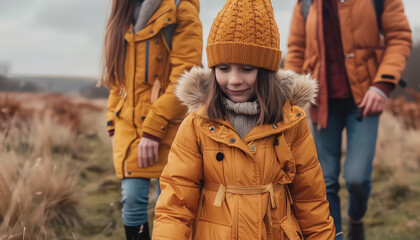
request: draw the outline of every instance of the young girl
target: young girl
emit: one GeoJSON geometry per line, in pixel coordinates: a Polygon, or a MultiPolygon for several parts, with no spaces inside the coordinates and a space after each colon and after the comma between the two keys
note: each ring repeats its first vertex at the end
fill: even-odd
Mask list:
{"type": "Polygon", "coordinates": [[[122,179],[122,215],[127,239],[149,239],[147,209],[150,178],[158,178],[166,163],[169,150],[178,127],[185,115],[186,109],[174,94],[174,85],[182,72],[189,69],[195,65],[200,65],[202,56],[202,29],[199,17],[199,0],[113,0],[111,13],[107,27],[105,41],[105,63],[102,83],[111,89],[108,102],[108,129],[113,139],[113,152],[114,164],[117,176],[122,179]]]}
{"type": "Polygon", "coordinates": [[[316,82],[307,76],[300,76],[290,72],[278,71],[280,63],[279,36],[270,0],[228,0],[214,22],[207,43],[207,58],[211,71],[195,68],[179,80],[176,93],[183,103],[189,107],[190,114],[181,124],[168,157],[168,162],[160,178],[162,190],[155,212],[153,239],[197,239],[202,240],[253,239],[335,239],[334,224],[329,212],[325,186],[312,137],[308,129],[305,114],[301,107],[307,107],[314,99],[316,92],[316,82]]]}

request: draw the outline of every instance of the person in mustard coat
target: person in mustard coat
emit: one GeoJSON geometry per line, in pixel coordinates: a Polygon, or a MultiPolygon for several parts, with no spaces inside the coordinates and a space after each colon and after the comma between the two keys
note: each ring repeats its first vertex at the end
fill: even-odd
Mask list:
{"type": "Polygon", "coordinates": [[[379,120],[379,116],[383,111],[386,100],[401,78],[412,45],[411,32],[404,10],[402,0],[298,0],[292,18],[288,44],[289,48],[285,61],[285,68],[300,73],[311,74],[318,80],[319,92],[317,99],[317,106],[311,109],[310,113],[313,124],[313,133],[326,184],[328,200],[330,204],[330,211],[335,223],[337,232],[337,240],[343,239],[340,200],[338,193],[340,189],[339,178],[341,169],[342,147],[342,132],[346,127],[347,145],[346,159],[344,166],[344,177],[349,195],[348,200],[347,213],[349,217],[348,232],[348,240],[364,240],[363,218],[366,212],[371,188],[372,163],[374,158],[379,120]]]}
{"type": "Polygon", "coordinates": [[[113,157],[116,174],[122,181],[122,216],[125,227],[127,239],[149,239],[147,209],[150,178],[159,178],[162,170],[166,163],[169,150],[178,128],[186,113],[186,109],[174,94],[174,86],[182,73],[196,65],[201,65],[202,53],[202,27],[199,17],[199,0],[113,0],[111,12],[107,27],[105,39],[105,51],[104,71],[102,83],[110,88],[108,103],[107,119],[108,130],[113,141],[113,157]]]}
{"type": "Polygon", "coordinates": [[[214,21],[207,42],[207,57],[210,70],[196,67],[179,79],[175,93],[189,109],[189,114],[180,127],[168,157],[168,162],[161,175],[160,181],[162,192],[156,205],[153,235],[154,240],[183,239],[211,240],[294,239],[334,239],[335,231],[333,220],[329,212],[325,186],[314,143],[308,128],[304,110],[313,101],[316,94],[316,82],[308,76],[296,74],[290,71],[279,71],[281,52],[279,48],[279,34],[270,0],[228,0],[214,21]]]}

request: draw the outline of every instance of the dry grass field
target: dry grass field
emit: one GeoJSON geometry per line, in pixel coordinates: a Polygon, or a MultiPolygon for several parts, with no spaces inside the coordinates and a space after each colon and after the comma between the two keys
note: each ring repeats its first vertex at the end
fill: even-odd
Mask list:
{"type": "MultiPolygon", "coordinates": [[[[95,102],[81,98],[70,98],[60,95],[48,95],[33,93],[10,93],[0,92],[0,240],[13,239],[70,239],[82,239],[97,240],[123,239],[124,234],[120,214],[120,182],[115,176],[112,163],[110,142],[105,127],[105,100],[95,102]]],[[[389,101],[388,109],[381,118],[376,157],[374,163],[373,188],[366,219],[367,239],[420,239],[420,159],[420,99],[415,103],[409,103],[402,99],[389,101]]],[[[341,195],[345,200],[346,192],[342,181],[341,195]]],[[[345,201],[342,201],[343,216],[345,217],[345,201]]],[[[154,215],[151,209],[150,218],[154,215]]]]}

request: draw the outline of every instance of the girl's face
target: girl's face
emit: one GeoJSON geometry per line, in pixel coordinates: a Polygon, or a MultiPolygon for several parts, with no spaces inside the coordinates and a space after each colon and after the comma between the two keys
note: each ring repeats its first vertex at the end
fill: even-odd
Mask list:
{"type": "Polygon", "coordinates": [[[258,68],[253,66],[248,65],[236,64],[220,64],[215,67],[215,71],[216,79],[223,93],[231,100],[237,103],[250,101],[248,100],[255,96],[255,90],[256,82],[257,78],[258,68]]]}

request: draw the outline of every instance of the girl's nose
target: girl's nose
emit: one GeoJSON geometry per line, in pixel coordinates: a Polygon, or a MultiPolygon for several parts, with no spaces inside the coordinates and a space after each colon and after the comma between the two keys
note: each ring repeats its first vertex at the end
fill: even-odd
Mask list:
{"type": "Polygon", "coordinates": [[[240,76],[239,72],[236,70],[232,70],[230,75],[229,78],[229,83],[233,85],[241,84],[242,82],[242,78],[240,76]]]}

